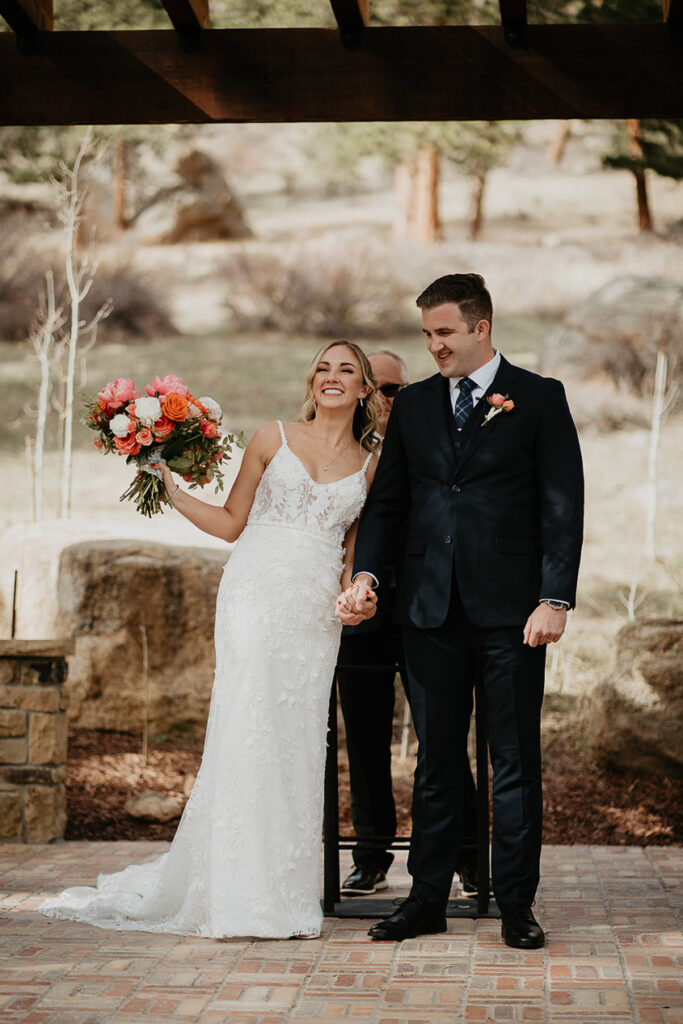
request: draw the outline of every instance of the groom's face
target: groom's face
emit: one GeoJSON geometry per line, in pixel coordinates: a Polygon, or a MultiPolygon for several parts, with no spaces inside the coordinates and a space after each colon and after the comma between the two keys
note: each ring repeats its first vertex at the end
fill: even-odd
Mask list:
{"type": "Polygon", "coordinates": [[[446,303],[430,309],[422,309],[423,332],[426,339],[428,349],[436,362],[440,373],[445,377],[459,377],[468,375],[489,360],[492,354],[489,324],[481,319],[471,330],[456,303],[446,303]]]}

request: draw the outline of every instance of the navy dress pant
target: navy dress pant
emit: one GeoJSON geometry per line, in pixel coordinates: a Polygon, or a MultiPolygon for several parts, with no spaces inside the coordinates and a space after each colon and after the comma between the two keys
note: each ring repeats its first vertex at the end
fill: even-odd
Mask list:
{"type": "Polygon", "coordinates": [[[493,773],[492,794],[492,883],[499,906],[521,901],[531,905],[538,885],[542,824],[540,721],[544,679],[545,646],[530,648],[522,642],[522,626],[480,629],[469,620],[456,591],[444,625],[432,630],[404,628],[404,652],[413,718],[419,745],[412,809],[413,827],[408,867],[413,879],[412,893],[444,906],[447,902],[462,837],[463,779],[462,765],[472,705],[475,678],[481,681],[488,721],[489,745],[493,773]]]}

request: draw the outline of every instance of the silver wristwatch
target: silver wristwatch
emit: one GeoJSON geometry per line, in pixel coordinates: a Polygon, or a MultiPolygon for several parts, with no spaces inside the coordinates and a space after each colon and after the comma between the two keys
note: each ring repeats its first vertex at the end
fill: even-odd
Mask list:
{"type": "Polygon", "coordinates": [[[547,600],[547,599],[541,602],[547,604],[551,608],[555,610],[567,609],[567,606],[563,601],[547,600]]]}

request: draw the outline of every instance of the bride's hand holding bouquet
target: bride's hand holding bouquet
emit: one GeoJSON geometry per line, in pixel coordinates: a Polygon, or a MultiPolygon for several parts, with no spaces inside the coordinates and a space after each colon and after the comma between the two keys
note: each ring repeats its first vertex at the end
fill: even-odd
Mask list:
{"type": "Polygon", "coordinates": [[[223,414],[220,405],[210,397],[195,398],[180,377],[170,374],[162,378],[156,376],[151,385],[146,385],[143,394],[136,390],[132,378],[118,378],[108,383],[94,399],[86,397],[83,422],[96,433],[95,446],[106,454],[115,453],[125,456],[127,461],[137,466],[136,476],[120,499],[134,500],[138,512],[148,516],[164,511],[162,505],[172,503],[163,477],[163,465],[180,474],[193,490],[216,480],[216,492],[223,489],[223,473],[220,465],[231,457],[233,445],[245,447],[243,434],[221,433],[220,426],[223,414]]]}

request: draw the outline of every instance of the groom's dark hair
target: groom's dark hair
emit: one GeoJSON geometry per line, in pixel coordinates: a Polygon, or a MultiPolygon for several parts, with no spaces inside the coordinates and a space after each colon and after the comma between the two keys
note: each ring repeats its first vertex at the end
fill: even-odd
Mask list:
{"type": "Polygon", "coordinates": [[[484,279],[481,275],[469,273],[446,275],[432,282],[418,297],[416,301],[417,306],[422,309],[431,309],[447,303],[456,303],[470,330],[482,319],[492,323],[492,301],[484,279]]]}

